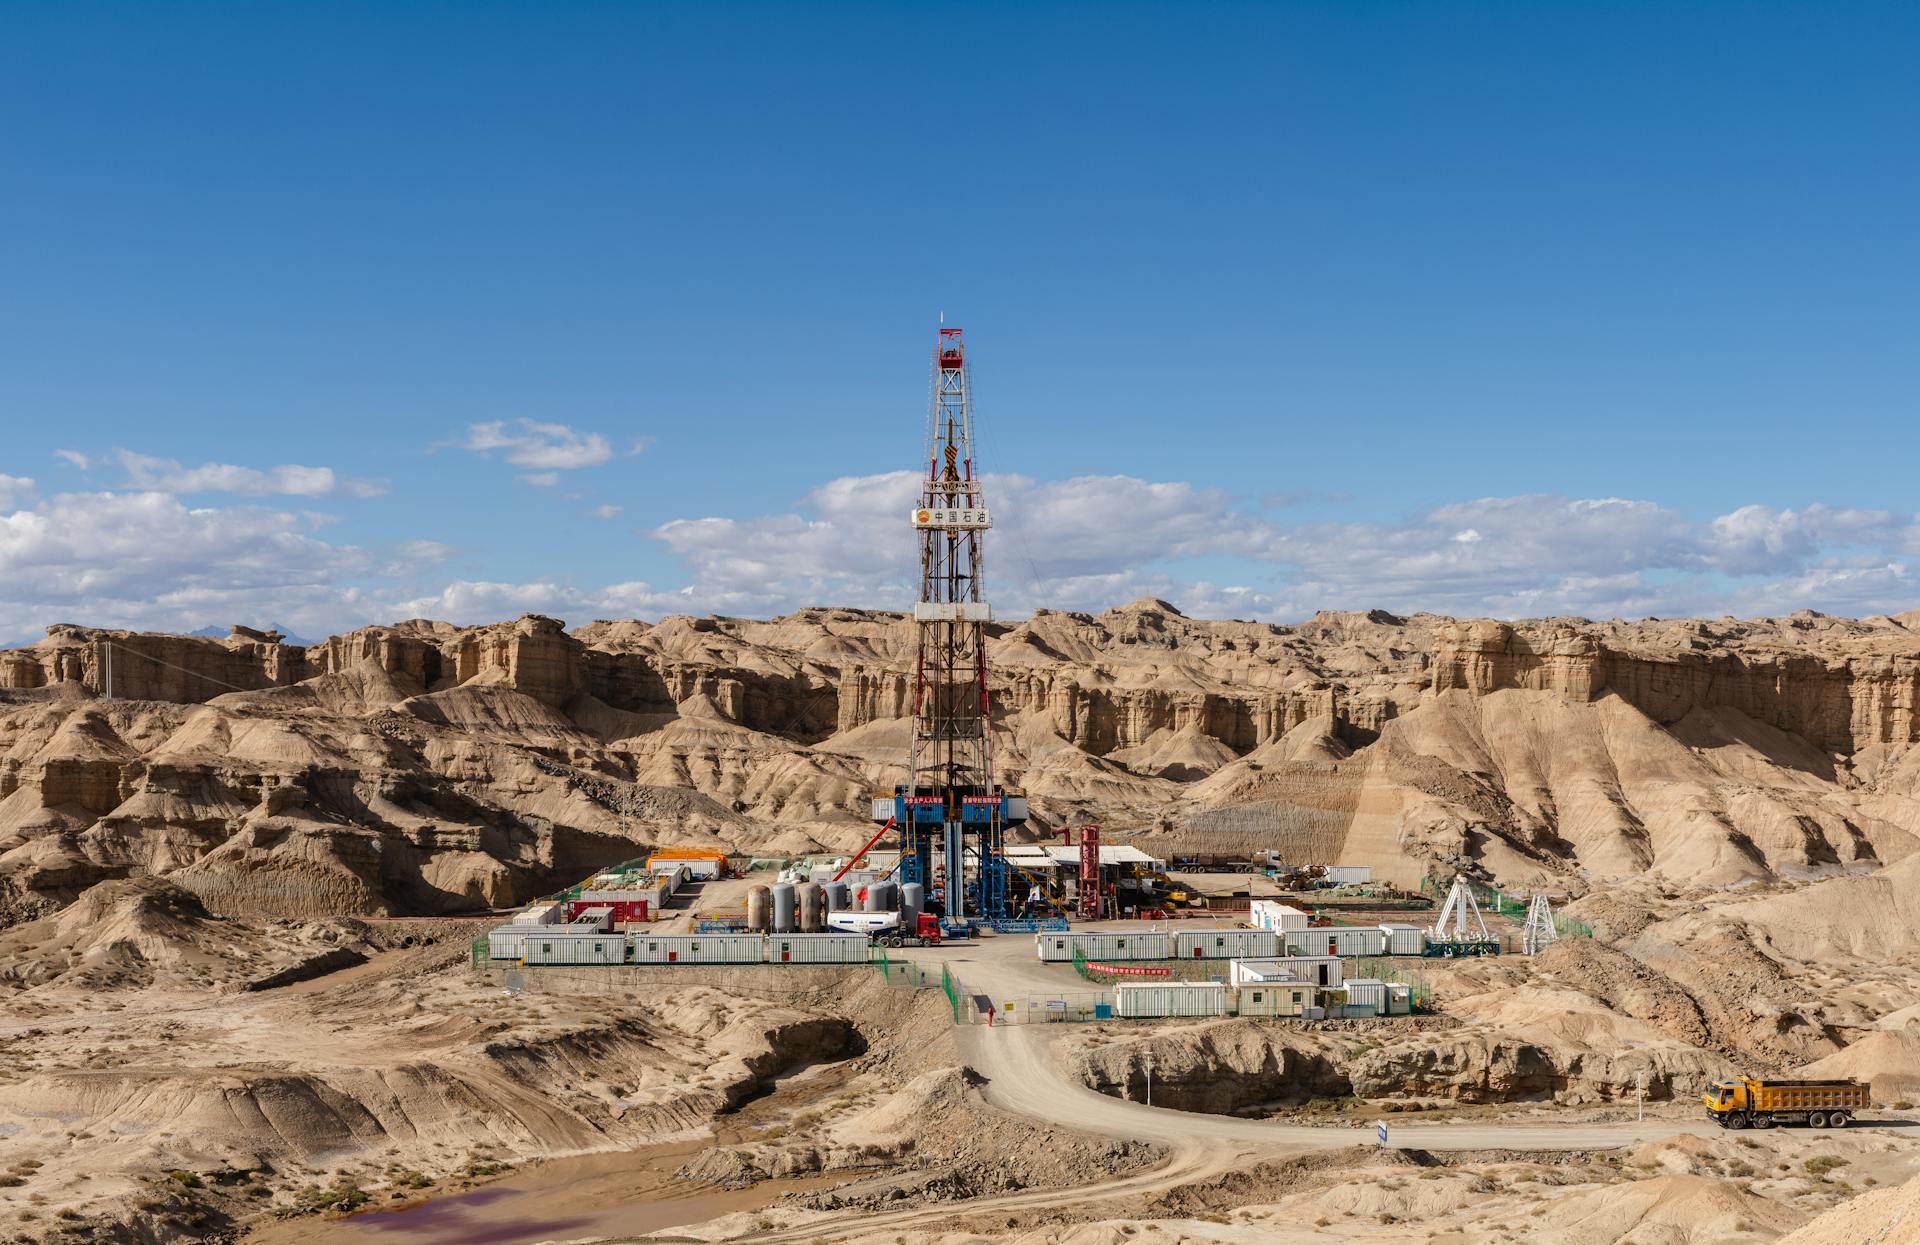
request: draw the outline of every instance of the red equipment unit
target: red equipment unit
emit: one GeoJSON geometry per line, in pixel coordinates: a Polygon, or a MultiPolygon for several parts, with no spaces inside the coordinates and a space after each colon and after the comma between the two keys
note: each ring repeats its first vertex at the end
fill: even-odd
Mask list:
{"type": "Polygon", "coordinates": [[[569,921],[576,919],[585,911],[596,908],[612,908],[612,920],[616,926],[623,922],[644,921],[648,919],[648,900],[575,900],[567,902],[567,917],[569,921]]]}
{"type": "Polygon", "coordinates": [[[1080,832],[1080,864],[1077,914],[1082,921],[1098,919],[1100,912],[1100,890],[1099,827],[1094,825],[1083,826],[1080,832]]]}

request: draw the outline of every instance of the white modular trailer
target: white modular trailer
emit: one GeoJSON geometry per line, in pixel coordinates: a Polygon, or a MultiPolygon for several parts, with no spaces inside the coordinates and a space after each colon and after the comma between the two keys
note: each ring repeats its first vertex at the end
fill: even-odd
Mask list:
{"type": "Polygon", "coordinates": [[[1412,986],[1401,983],[1387,982],[1385,988],[1385,996],[1386,1000],[1385,1013],[1389,1015],[1407,1015],[1412,1013],[1412,986]]]}
{"type": "Polygon", "coordinates": [[[581,911],[565,928],[572,930],[583,929],[595,932],[608,932],[612,927],[613,907],[593,907],[581,911]]]}
{"type": "Polygon", "coordinates": [[[1347,998],[1346,1006],[1350,1014],[1361,1009],[1370,1009],[1370,1014],[1384,1014],[1387,1002],[1387,987],[1385,982],[1373,979],[1349,979],[1345,984],[1347,998]]]}
{"type": "Polygon", "coordinates": [[[771,963],[867,963],[869,956],[869,939],[866,935],[847,933],[788,933],[768,936],[766,943],[766,962],[771,963]]]}
{"type": "Polygon", "coordinates": [[[665,882],[656,879],[648,885],[644,886],[633,892],[636,898],[645,901],[650,919],[659,919],[659,915],[666,907],[671,891],[665,882]]]}
{"type": "Polygon", "coordinates": [[[727,964],[764,963],[766,954],[765,938],[759,934],[673,934],[634,933],[628,936],[632,947],[632,962],[647,964],[686,963],[701,964],[727,964]]]}
{"type": "Polygon", "coordinates": [[[1249,915],[1251,924],[1260,929],[1284,933],[1290,931],[1307,929],[1311,914],[1281,902],[1272,900],[1253,900],[1250,905],[1249,915]]]}
{"type": "Polygon", "coordinates": [[[540,930],[529,933],[522,943],[522,959],[525,964],[554,966],[575,965],[617,965],[625,962],[627,939],[626,935],[583,932],[557,929],[552,931],[540,930]]]}
{"type": "Polygon", "coordinates": [[[511,923],[517,925],[549,925],[563,921],[566,908],[564,902],[546,902],[542,901],[529,906],[511,918],[511,923]]]}
{"type": "Polygon", "coordinates": [[[1103,962],[1162,960],[1170,958],[1173,939],[1168,933],[1153,931],[1130,932],[1091,932],[1071,933],[1045,932],[1035,935],[1038,958],[1045,962],[1063,963],[1072,961],[1076,948],[1084,959],[1103,962]]]}
{"type": "Polygon", "coordinates": [[[1303,982],[1307,980],[1293,965],[1279,959],[1234,959],[1228,964],[1228,984],[1233,988],[1268,982],[1303,982]]]}
{"type": "Polygon", "coordinates": [[[1372,881],[1371,866],[1355,866],[1329,865],[1325,868],[1325,879],[1335,885],[1349,885],[1366,884],[1372,881]]]}
{"type": "Polygon", "coordinates": [[[1236,1013],[1242,1016],[1303,1016],[1314,1004],[1318,991],[1316,987],[1303,983],[1290,981],[1254,983],[1239,986],[1236,990],[1236,1013]]]}
{"type": "Polygon", "coordinates": [[[1329,926],[1291,932],[1285,935],[1287,955],[1366,957],[1384,955],[1388,938],[1387,931],[1378,926],[1329,926]]]}
{"type": "Polygon", "coordinates": [[[1418,956],[1424,953],[1426,938],[1426,932],[1423,926],[1403,923],[1384,923],[1379,927],[1386,935],[1386,954],[1397,956],[1418,956]]]}
{"type": "Polygon", "coordinates": [[[1281,934],[1267,930],[1228,929],[1184,930],[1174,934],[1174,956],[1180,959],[1229,959],[1274,957],[1281,952],[1281,934]]]}
{"type": "Polygon", "coordinates": [[[1275,980],[1288,976],[1317,987],[1338,988],[1344,980],[1344,963],[1338,956],[1285,956],[1256,960],[1237,961],[1229,966],[1230,981],[1237,968],[1243,979],[1233,984],[1248,984],[1255,979],[1248,969],[1257,969],[1261,980],[1275,980]]]}
{"type": "Polygon", "coordinates": [[[520,960],[524,941],[528,936],[543,932],[539,925],[515,922],[492,929],[488,934],[489,958],[495,960],[520,960]]]}
{"type": "Polygon", "coordinates": [[[1180,1016],[1221,1016],[1227,1014],[1227,986],[1218,982],[1170,982],[1134,983],[1120,982],[1115,987],[1115,1014],[1120,1017],[1141,1018],[1180,1016]]]}

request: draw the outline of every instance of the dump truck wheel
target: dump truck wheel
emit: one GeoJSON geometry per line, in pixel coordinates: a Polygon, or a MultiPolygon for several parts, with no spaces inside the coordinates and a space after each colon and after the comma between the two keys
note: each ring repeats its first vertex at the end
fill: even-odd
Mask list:
{"type": "Polygon", "coordinates": [[[1728,1128],[1739,1129],[1747,1127],[1748,1121],[1745,1115],[1738,1113],[1733,1113],[1728,1116],[1726,1123],[1728,1128]]]}
{"type": "Polygon", "coordinates": [[[1850,1121],[1849,1115],[1843,1111],[1830,1113],[1828,1119],[1828,1128],[1846,1128],[1850,1121]]]}
{"type": "Polygon", "coordinates": [[[1823,1112],[1814,1112],[1809,1115],[1808,1122],[1810,1127],[1823,1129],[1829,1126],[1827,1114],[1823,1112]]]}
{"type": "Polygon", "coordinates": [[[1767,1129],[1775,1127],[1778,1121],[1769,1115],[1759,1115],[1754,1118],[1752,1126],[1757,1129],[1767,1129]]]}

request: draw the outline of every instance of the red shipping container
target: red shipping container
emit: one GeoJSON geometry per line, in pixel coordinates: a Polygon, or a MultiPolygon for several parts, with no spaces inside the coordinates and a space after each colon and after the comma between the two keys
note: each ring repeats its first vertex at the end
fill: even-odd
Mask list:
{"type": "Polygon", "coordinates": [[[567,917],[570,921],[578,918],[582,913],[595,908],[612,908],[612,921],[616,924],[628,921],[644,921],[648,919],[648,902],[644,900],[596,900],[588,901],[574,900],[567,903],[567,917]]]}

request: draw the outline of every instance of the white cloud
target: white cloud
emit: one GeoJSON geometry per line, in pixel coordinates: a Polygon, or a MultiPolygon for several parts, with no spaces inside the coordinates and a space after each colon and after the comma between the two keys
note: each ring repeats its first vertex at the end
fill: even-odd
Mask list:
{"type": "Polygon", "coordinates": [[[615,504],[601,504],[593,508],[590,513],[595,517],[604,520],[610,520],[622,513],[623,507],[615,504]]]}
{"type": "Polygon", "coordinates": [[[17,476],[0,473],[0,511],[29,504],[37,492],[34,478],[17,476]]]}
{"type": "Polygon", "coordinates": [[[573,470],[602,464],[614,457],[611,445],[602,434],[579,431],[564,424],[521,419],[514,423],[515,431],[509,431],[506,420],[469,424],[461,448],[483,454],[501,450],[506,461],[512,465],[544,471],[573,470]]]}
{"type": "Polygon", "coordinates": [[[208,463],[189,468],[175,460],[144,455],[121,449],[114,454],[128,476],[126,489],[179,494],[221,492],[244,496],[289,495],[315,497],[331,493],[337,484],[331,468],[288,464],[262,470],[230,464],[208,463]]]}
{"type": "Polygon", "coordinates": [[[547,471],[521,474],[518,478],[525,483],[542,488],[551,488],[558,485],[561,475],[556,471],[547,471]]]}
{"type": "Polygon", "coordinates": [[[91,458],[83,452],[70,449],[54,449],[53,455],[84,471],[91,467],[91,458]]]}

